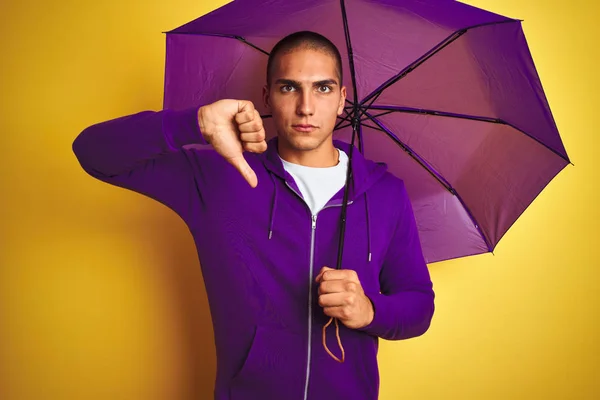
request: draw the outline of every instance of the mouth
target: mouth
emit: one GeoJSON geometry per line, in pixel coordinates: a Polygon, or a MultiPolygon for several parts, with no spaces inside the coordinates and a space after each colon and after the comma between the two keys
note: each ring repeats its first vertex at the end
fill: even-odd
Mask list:
{"type": "Polygon", "coordinates": [[[312,125],[308,124],[294,124],[296,125],[292,125],[292,128],[297,131],[302,132],[310,132],[316,129],[316,127],[312,125]]]}

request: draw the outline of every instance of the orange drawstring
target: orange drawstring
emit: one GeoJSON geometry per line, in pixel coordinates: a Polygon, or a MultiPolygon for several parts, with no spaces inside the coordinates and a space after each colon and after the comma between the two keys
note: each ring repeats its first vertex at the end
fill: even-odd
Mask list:
{"type": "Polygon", "coordinates": [[[326,331],[327,327],[331,324],[334,319],[335,318],[331,317],[327,324],[323,326],[323,336],[322,334],[323,344],[325,348],[325,349],[329,355],[337,361],[341,363],[345,362],[345,352],[343,347],[341,341],[339,333],[339,326],[337,318],[335,320],[336,331],[336,335],[339,347],[340,347],[342,355],[341,359],[335,356],[328,348],[326,342],[326,331]]]}

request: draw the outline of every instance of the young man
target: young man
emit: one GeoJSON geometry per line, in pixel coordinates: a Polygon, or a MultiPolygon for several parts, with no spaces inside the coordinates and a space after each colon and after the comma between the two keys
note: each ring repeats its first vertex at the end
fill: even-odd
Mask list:
{"type": "MultiPolygon", "coordinates": [[[[342,113],[346,96],[339,52],[329,40],[313,32],[300,32],[282,39],[271,52],[264,95],[265,105],[271,110],[278,136],[266,144],[261,118],[250,101],[224,100],[183,111],[146,111],[86,127],[73,143],[73,149],[84,170],[100,180],[144,194],[172,208],[186,223],[195,239],[213,319],[218,364],[214,399],[247,400],[287,399],[292,400],[366,400],[378,398],[379,382],[377,359],[378,338],[397,340],[419,336],[428,330],[434,311],[434,294],[428,270],[423,257],[411,205],[403,182],[386,171],[385,166],[365,159],[354,150],[342,270],[333,270],[337,257],[339,225],[349,146],[331,139],[336,117],[342,113]],[[339,336],[346,354],[344,362],[336,361],[323,346],[322,329],[332,316],[340,320],[339,336]],[[209,148],[192,145],[211,144],[209,148]]],[[[330,327],[325,342],[336,358],[341,355],[334,328],[330,327]]]]}

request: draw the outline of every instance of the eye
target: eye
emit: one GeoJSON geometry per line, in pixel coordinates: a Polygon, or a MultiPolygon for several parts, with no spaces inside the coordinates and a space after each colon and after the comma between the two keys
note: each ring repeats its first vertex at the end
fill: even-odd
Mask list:
{"type": "Polygon", "coordinates": [[[294,90],[295,88],[291,85],[285,85],[280,88],[280,90],[283,92],[290,92],[294,90]]]}
{"type": "Polygon", "coordinates": [[[328,93],[332,91],[332,87],[327,85],[324,85],[319,87],[319,92],[324,93],[328,93]]]}

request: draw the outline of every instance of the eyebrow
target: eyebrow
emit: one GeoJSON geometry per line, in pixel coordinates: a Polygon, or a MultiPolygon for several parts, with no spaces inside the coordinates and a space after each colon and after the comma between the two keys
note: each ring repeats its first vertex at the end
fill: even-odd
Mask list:
{"type": "MultiPolygon", "coordinates": [[[[282,84],[289,85],[297,87],[301,86],[301,83],[297,81],[289,79],[278,79],[274,82],[277,84],[282,84]]],[[[336,80],[334,79],[327,79],[319,81],[313,82],[313,86],[333,85],[337,85],[338,84],[336,80]]]]}

